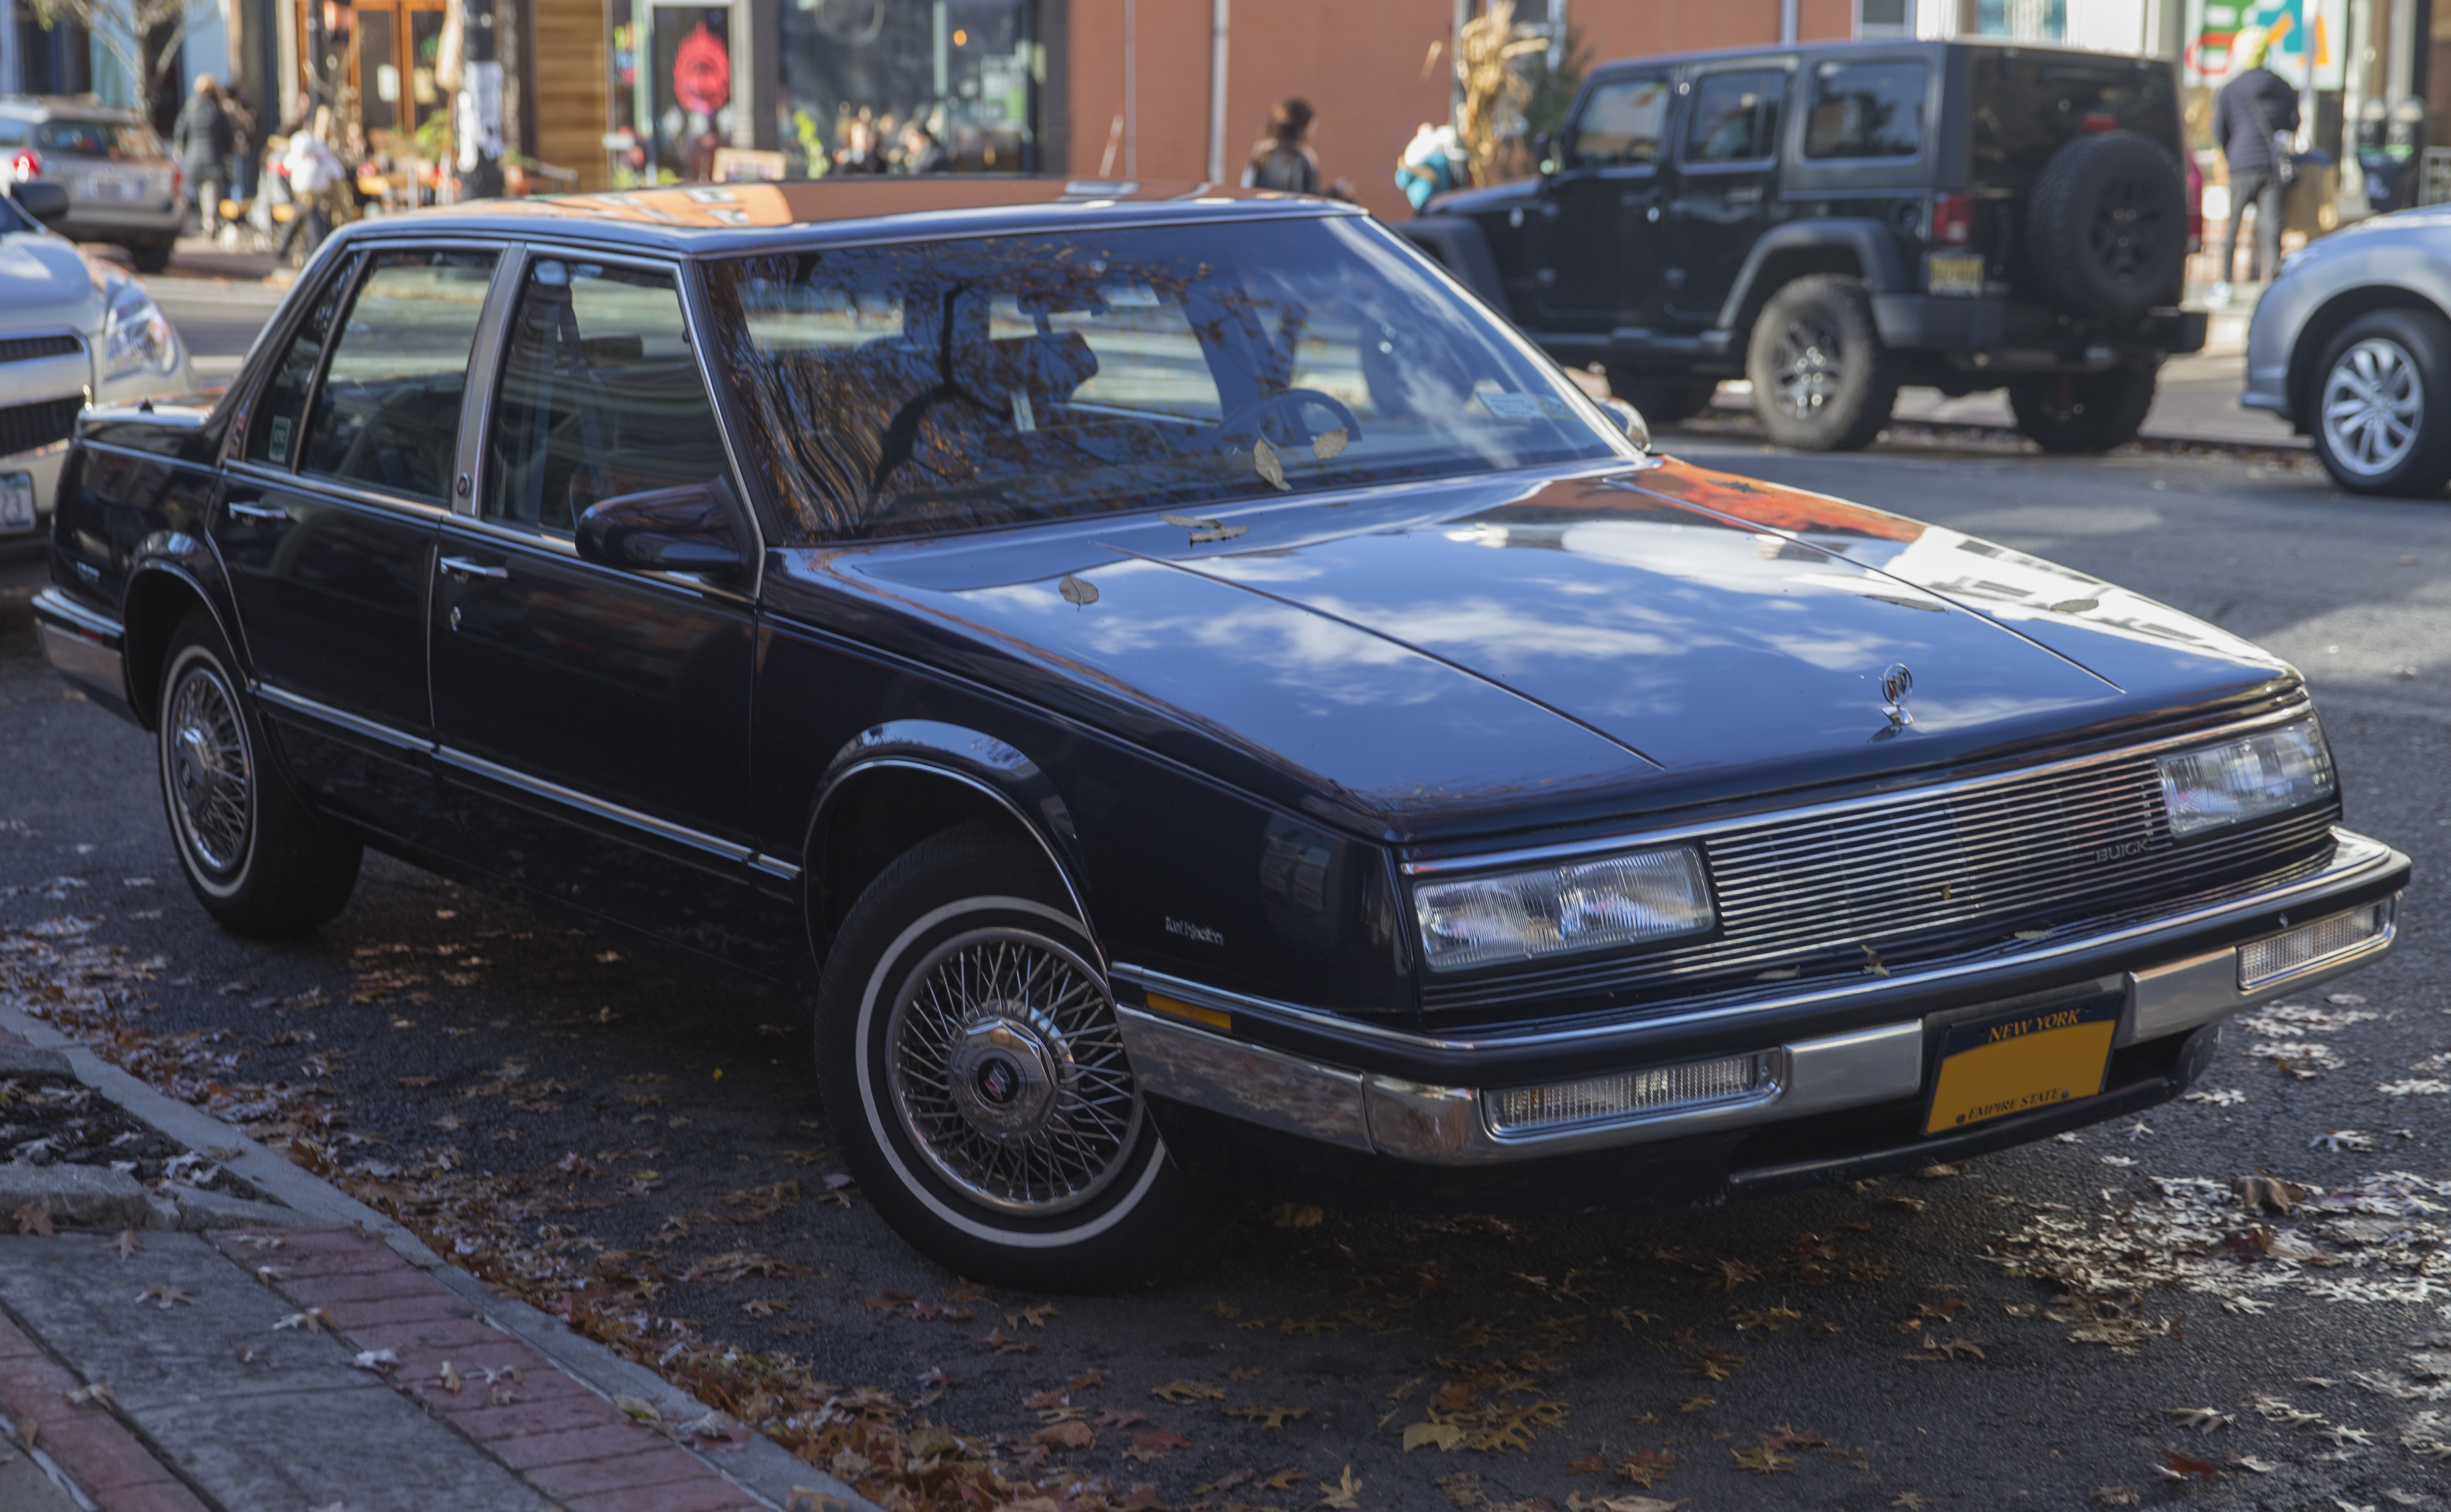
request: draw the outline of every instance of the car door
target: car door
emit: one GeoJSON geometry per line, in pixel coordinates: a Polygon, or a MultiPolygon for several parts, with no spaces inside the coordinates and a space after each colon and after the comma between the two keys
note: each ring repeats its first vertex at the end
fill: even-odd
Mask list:
{"type": "Polygon", "coordinates": [[[433,737],[425,668],[428,581],[439,522],[447,512],[470,359],[500,252],[491,247],[383,247],[345,259],[304,307],[240,427],[211,532],[227,574],[265,715],[275,722],[294,774],[324,801],[403,839],[431,827],[431,782],[425,756],[433,737]]]}
{"type": "MultiPolygon", "coordinates": [[[[759,972],[779,974],[798,933],[752,922],[750,729],[754,662],[754,581],[621,568],[584,560],[575,547],[576,524],[591,504],[627,494],[709,481],[739,499],[673,267],[537,247],[526,252],[506,319],[471,504],[443,524],[436,569],[430,662],[440,764],[461,815],[457,842],[469,861],[512,882],[759,972]]],[[[757,539],[746,513],[735,524],[740,540],[757,539]]]]}
{"type": "Polygon", "coordinates": [[[1666,199],[1663,290],[1672,324],[1713,325],[1752,248],[1776,214],[1779,139],[1792,71],[1784,66],[1714,69],[1691,79],[1673,172],[1676,180],[1666,199]]]}
{"type": "Polygon", "coordinates": [[[1657,290],[1662,266],[1660,226],[1661,166],[1674,96],[1672,76],[1664,70],[1604,78],[1590,88],[1560,144],[1558,170],[1543,182],[1538,226],[1532,243],[1536,296],[1544,320],[1557,328],[1608,329],[1622,325],[1646,326],[1657,312],[1657,290]]]}

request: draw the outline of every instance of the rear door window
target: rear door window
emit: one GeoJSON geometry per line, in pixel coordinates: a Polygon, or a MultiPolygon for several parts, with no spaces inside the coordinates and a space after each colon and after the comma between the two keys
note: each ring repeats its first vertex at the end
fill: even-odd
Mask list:
{"type": "Polygon", "coordinates": [[[1597,86],[1578,118],[1567,156],[1569,164],[1578,167],[1652,166],[1659,160],[1673,91],[1665,75],[1609,81],[1597,86]]]}
{"type": "Polygon", "coordinates": [[[470,356],[497,257],[491,251],[422,249],[376,253],[332,342],[332,357],[314,398],[300,470],[438,505],[447,503],[470,356]]]}
{"type": "Polygon", "coordinates": [[[353,283],[353,269],[345,267],[337,273],[318,297],[277,363],[256,406],[245,454],[247,460],[284,469],[294,468],[300,449],[304,411],[336,315],[353,283]]]}
{"type": "Polygon", "coordinates": [[[1824,63],[1814,72],[1805,126],[1804,156],[1810,159],[1859,159],[1910,158],[1920,154],[1924,134],[1926,70],[1921,61],[1824,63]]]}
{"type": "Polygon", "coordinates": [[[1775,156],[1781,101],[1788,76],[1783,69],[1721,72],[1706,75],[1695,85],[1691,130],[1687,135],[1686,161],[1696,165],[1755,161],[1775,156]]]}
{"type": "MultiPolygon", "coordinates": [[[[669,274],[545,256],[532,265],[512,324],[487,445],[485,516],[495,521],[568,537],[586,509],[611,497],[728,479],[728,464],[676,290],[669,274]]],[[[795,330],[832,349],[899,327],[896,313],[873,301],[864,306],[817,304],[789,317],[795,330]]]]}

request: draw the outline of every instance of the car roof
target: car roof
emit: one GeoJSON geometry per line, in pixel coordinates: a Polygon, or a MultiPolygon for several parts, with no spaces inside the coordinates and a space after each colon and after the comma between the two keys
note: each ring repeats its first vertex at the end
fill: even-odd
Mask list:
{"type": "Polygon", "coordinates": [[[769,246],[885,240],[918,240],[1128,225],[1363,214],[1358,208],[1333,201],[1196,182],[1131,183],[994,175],[931,175],[694,185],[637,190],[481,201],[357,223],[343,233],[351,242],[415,236],[546,237],[685,254],[733,252],[769,246]]]}

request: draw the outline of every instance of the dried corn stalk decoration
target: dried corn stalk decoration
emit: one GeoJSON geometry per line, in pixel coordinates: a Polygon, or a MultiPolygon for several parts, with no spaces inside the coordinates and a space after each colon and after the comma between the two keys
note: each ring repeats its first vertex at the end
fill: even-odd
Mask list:
{"type": "Polygon", "coordinates": [[[1457,122],[1458,136],[1468,150],[1473,184],[1483,187],[1499,181],[1505,143],[1501,136],[1501,123],[1518,119],[1529,96],[1529,87],[1511,65],[1514,58],[1548,49],[1548,39],[1514,23],[1515,0],[1492,0],[1487,12],[1464,25],[1459,32],[1455,67],[1462,96],[1457,122]]]}

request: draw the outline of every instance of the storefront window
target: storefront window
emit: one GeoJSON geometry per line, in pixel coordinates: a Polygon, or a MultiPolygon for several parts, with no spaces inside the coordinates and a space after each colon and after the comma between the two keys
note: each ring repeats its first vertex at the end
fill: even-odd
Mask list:
{"type": "Polygon", "coordinates": [[[781,72],[777,135],[793,168],[813,176],[843,171],[1026,172],[1035,168],[1036,37],[1031,0],[780,0],[781,72]],[[905,133],[913,122],[924,128],[941,153],[905,133]]]}
{"type": "Polygon", "coordinates": [[[648,4],[641,0],[630,8],[631,23],[614,29],[614,61],[617,79],[627,99],[632,145],[616,159],[615,183],[621,188],[712,178],[716,153],[734,140],[732,12],[728,7],[648,4]],[[637,46],[642,36],[649,46],[641,60],[637,46]]]}

